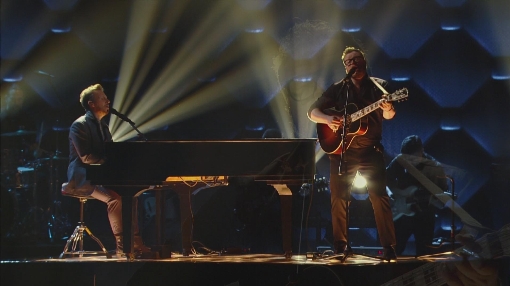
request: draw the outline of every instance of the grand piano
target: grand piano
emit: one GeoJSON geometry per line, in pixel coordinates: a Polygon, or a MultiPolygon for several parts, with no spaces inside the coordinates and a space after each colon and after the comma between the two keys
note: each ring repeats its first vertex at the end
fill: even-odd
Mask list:
{"type": "MultiPolygon", "coordinates": [[[[91,165],[87,167],[87,178],[94,184],[111,187],[122,196],[123,208],[124,251],[128,259],[134,257],[132,225],[136,214],[138,196],[148,190],[172,190],[178,194],[180,202],[182,246],[184,256],[188,256],[192,249],[192,215],[190,205],[191,194],[195,189],[209,185],[227,184],[230,177],[238,177],[256,181],[263,181],[273,186],[279,192],[281,207],[283,249],[287,258],[292,257],[291,234],[291,223],[292,195],[288,185],[299,185],[313,182],[315,171],[315,155],[316,139],[255,139],[245,140],[173,141],[107,142],[105,147],[106,163],[99,165],[91,165]]],[[[162,206],[160,192],[156,192],[157,211],[162,206]]],[[[156,223],[162,223],[158,219],[159,212],[156,212],[156,223]]],[[[158,238],[162,234],[158,228],[158,238]]]]}

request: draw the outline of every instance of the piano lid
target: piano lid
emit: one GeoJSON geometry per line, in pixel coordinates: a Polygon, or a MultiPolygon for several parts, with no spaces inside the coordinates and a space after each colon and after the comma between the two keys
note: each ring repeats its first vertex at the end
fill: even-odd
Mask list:
{"type": "Polygon", "coordinates": [[[87,178],[95,184],[159,184],[170,176],[247,176],[259,180],[278,182],[312,180],[315,173],[315,153],[316,139],[258,139],[254,140],[233,140],[225,141],[221,140],[201,141],[159,141],[137,142],[107,142],[105,152],[107,160],[103,165],[92,165],[87,167],[87,178]]]}

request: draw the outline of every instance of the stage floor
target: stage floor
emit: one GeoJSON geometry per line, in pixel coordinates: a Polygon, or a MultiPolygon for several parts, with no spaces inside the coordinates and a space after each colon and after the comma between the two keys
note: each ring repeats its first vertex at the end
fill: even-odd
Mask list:
{"type": "MultiPolygon", "coordinates": [[[[442,262],[455,260],[447,253],[426,257],[399,257],[397,262],[385,262],[373,255],[357,254],[343,262],[336,256],[326,253],[295,254],[290,258],[285,258],[283,254],[241,254],[237,255],[203,254],[184,256],[178,253],[172,253],[170,258],[128,260],[127,258],[107,258],[103,255],[59,259],[63,246],[53,245],[42,251],[43,246],[24,249],[25,255],[9,258],[1,258],[2,285],[106,285],[110,286],[121,285],[286,285],[380,285],[426,265],[438,265],[442,262]]],[[[2,257],[9,253],[3,246],[2,257]]]]}

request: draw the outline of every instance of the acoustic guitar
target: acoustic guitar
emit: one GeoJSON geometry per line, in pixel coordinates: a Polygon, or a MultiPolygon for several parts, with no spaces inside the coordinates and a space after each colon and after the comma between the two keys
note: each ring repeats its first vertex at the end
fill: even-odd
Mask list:
{"type": "Polygon", "coordinates": [[[353,138],[357,136],[366,134],[368,127],[368,119],[363,117],[380,108],[380,103],[385,102],[399,101],[408,97],[408,92],[406,88],[403,88],[391,94],[388,94],[385,98],[381,99],[370,105],[359,110],[356,104],[350,103],[340,110],[334,107],[323,110],[325,114],[342,118],[347,111],[346,131],[345,142],[342,142],[343,135],[342,133],[343,127],[333,131],[327,124],[317,123],[316,129],[320,145],[324,152],[331,154],[340,154],[346,151],[352,142],[353,138]]]}

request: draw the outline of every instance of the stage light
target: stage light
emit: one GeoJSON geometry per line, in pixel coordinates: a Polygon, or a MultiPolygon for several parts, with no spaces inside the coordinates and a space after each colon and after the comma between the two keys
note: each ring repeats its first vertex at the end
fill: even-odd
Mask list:
{"type": "Polygon", "coordinates": [[[367,183],[366,179],[358,172],[357,172],[355,177],[353,181],[353,186],[358,189],[366,189],[367,183]]]}
{"type": "Polygon", "coordinates": [[[246,31],[244,32],[251,33],[262,33],[264,30],[264,28],[248,28],[244,30],[246,31]]]}
{"type": "Polygon", "coordinates": [[[507,76],[501,75],[494,75],[493,73],[492,78],[495,80],[506,80],[510,79],[510,75],[505,75],[507,76]]]}
{"type": "Polygon", "coordinates": [[[8,76],[10,77],[4,77],[3,80],[5,82],[18,82],[22,80],[23,78],[22,76],[12,77],[8,76]]]}
{"type": "Polygon", "coordinates": [[[459,110],[451,108],[447,109],[443,109],[441,119],[440,123],[440,126],[441,130],[449,131],[460,130],[462,126],[462,122],[461,117],[459,114],[459,110]]]}
{"type": "Polygon", "coordinates": [[[449,31],[455,31],[460,29],[462,27],[458,25],[447,25],[445,24],[441,26],[442,30],[449,31]]]}
{"type": "Polygon", "coordinates": [[[51,29],[52,32],[56,34],[58,34],[67,33],[71,31],[71,27],[69,25],[68,27],[52,28],[51,29]]]}
{"type": "Polygon", "coordinates": [[[301,82],[308,82],[312,81],[312,77],[300,77],[298,78],[294,78],[294,81],[301,82]]]}
{"type": "Polygon", "coordinates": [[[392,75],[392,80],[395,81],[406,81],[410,80],[410,77],[393,77],[392,75]]]}
{"type": "Polygon", "coordinates": [[[506,80],[510,79],[510,57],[498,57],[495,62],[497,63],[493,66],[491,75],[492,79],[497,80],[506,80]]]}
{"type": "Polygon", "coordinates": [[[360,31],[362,29],[358,27],[355,28],[342,28],[342,31],[348,33],[355,33],[360,31]]]}

